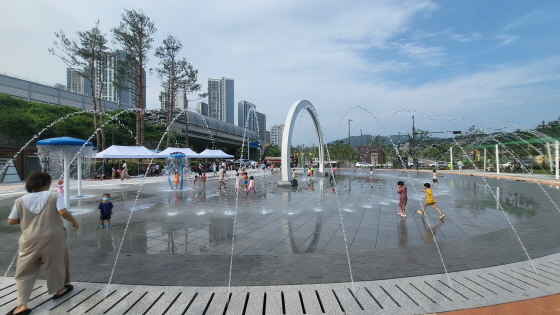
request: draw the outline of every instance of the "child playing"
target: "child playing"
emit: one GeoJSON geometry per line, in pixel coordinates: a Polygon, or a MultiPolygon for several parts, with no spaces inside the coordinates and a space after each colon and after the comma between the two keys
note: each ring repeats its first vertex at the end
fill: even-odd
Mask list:
{"type": "Polygon", "coordinates": [[[423,215],[427,206],[429,206],[433,208],[438,212],[440,216],[441,217],[438,218],[443,219],[445,216],[436,205],[436,201],[433,196],[433,194],[430,188],[432,186],[428,183],[425,183],[424,186],[425,190],[420,191],[424,193],[425,193],[426,199],[426,200],[423,206],[422,205],[422,210],[418,210],[417,212],[422,215],[423,215]]]}
{"type": "Polygon", "coordinates": [[[113,212],[112,210],[113,208],[113,204],[109,201],[110,199],[110,194],[106,193],[107,194],[103,194],[102,200],[104,200],[99,204],[98,208],[100,212],[100,227],[103,228],[111,229],[110,222],[111,216],[113,212]],[[104,224],[104,221],[107,221],[107,225],[104,224]]]}
{"type": "Polygon", "coordinates": [[[244,189],[247,189],[248,187],[248,173],[246,172],[242,172],[242,176],[244,189]]]}
{"type": "Polygon", "coordinates": [[[234,192],[236,193],[240,192],[240,183],[241,179],[240,178],[240,174],[238,173],[236,173],[235,180],[235,187],[234,192]]]}
{"type": "Polygon", "coordinates": [[[246,191],[246,195],[247,194],[252,190],[256,195],[256,192],[254,178],[253,176],[250,176],[249,181],[248,187],[246,191]]]}
{"type": "MultiPolygon", "coordinates": [[[[179,189],[180,177],[180,175],[178,171],[175,171],[174,178],[175,189],[179,189]]],[[[196,176],[195,179],[196,181],[196,176]]],[[[193,184],[194,186],[194,181],[193,184]]]]}
{"type": "Polygon", "coordinates": [[[116,178],[116,169],[114,165],[113,164],[111,171],[111,178],[114,179],[116,178]]]}
{"type": "Polygon", "coordinates": [[[206,182],[207,178],[205,173],[203,173],[201,177],[201,181],[203,185],[203,187],[206,187],[206,182]]]}
{"type": "Polygon", "coordinates": [[[59,180],[57,184],[57,193],[65,194],[64,193],[64,182],[65,181],[59,180]]]}
{"type": "Polygon", "coordinates": [[[196,176],[191,180],[192,186],[194,188],[195,188],[197,180],[198,180],[198,175],[194,175],[196,176]]]}
{"type": "Polygon", "coordinates": [[[401,210],[398,214],[403,217],[407,217],[406,211],[407,197],[407,189],[403,181],[398,181],[397,185],[398,185],[397,193],[399,196],[399,206],[401,210]]]}
{"type": "Polygon", "coordinates": [[[437,174],[435,169],[433,170],[433,174],[432,181],[433,179],[433,184],[437,184],[439,187],[439,183],[437,177],[442,177],[444,176],[440,175],[437,174]]]}

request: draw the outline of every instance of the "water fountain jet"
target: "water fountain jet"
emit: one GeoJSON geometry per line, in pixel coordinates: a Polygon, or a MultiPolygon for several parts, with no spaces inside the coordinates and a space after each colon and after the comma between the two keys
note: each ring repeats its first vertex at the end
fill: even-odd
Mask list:
{"type": "Polygon", "coordinates": [[[48,172],[52,175],[61,175],[57,174],[51,174],[55,171],[61,171],[56,169],[50,163],[44,164],[48,159],[54,156],[58,153],[62,154],[63,164],[64,191],[65,201],[67,209],[70,209],[70,167],[73,159],[75,158],[77,162],[78,197],[82,197],[82,162],[83,158],[93,158],[96,153],[94,149],[93,144],[89,141],[68,137],[56,137],[58,138],[53,138],[41,140],[36,143],[38,150],[39,157],[45,169],[48,165],[48,172]]]}

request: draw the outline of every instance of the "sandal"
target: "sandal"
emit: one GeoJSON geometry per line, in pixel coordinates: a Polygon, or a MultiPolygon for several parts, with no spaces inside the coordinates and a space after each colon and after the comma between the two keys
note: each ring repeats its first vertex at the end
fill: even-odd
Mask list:
{"type": "Polygon", "coordinates": [[[17,307],[15,307],[15,308],[11,310],[11,311],[6,314],[7,315],[27,315],[31,313],[32,311],[31,309],[27,309],[21,312],[17,313],[13,313],[17,307]]]}
{"type": "Polygon", "coordinates": [[[64,286],[66,289],[67,290],[60,294],[57,294],[53,295],[52,299],[58,299],[62,297],[73,290],[73,285],[69,284],[65,284],[64,286]]]}

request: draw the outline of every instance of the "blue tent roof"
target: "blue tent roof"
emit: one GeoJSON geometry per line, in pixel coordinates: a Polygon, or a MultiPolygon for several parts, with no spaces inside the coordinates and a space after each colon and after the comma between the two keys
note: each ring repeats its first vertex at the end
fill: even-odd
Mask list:
{"type": "Polygon", "coordinates": [[[92,146],[93,148],[93,143],[89,141],[84,140],[70,137],[58,137],[56,138],[45,139],[43,140],[37,141],[36,145],[58,145],[79,146],[92,146]]]}

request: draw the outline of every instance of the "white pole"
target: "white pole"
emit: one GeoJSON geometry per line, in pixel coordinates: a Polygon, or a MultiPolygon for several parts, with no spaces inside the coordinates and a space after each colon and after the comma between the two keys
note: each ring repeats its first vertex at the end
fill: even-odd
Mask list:
{"type": "Polygon", "coordinates": [[[496,173],[498,174],[500,173],[499,166],[499,151],[498,144],[496,144],[495,147],[495,155],[496,159],[495,157],[496,167],[496,173]]]}
{"type": "Polygon", "coordinates": [[[483,167],[483,168],[486,172],[487,168],[487,148],[484,148],[484,153],[483,164],[484,162],[483,167]]]}
{"type": "Polygon", "coordinates": [[[81,197],[83,196],[82,193],[82,155],[80,152],[77,157],[77,167],[78,185],[78,193],[77,197],[81,197]]]}
{"type": "Polygon", "coordinates": [[[69,161],[68,152],[64,151],[64,197],[66,205],[66,209],[69,210],[70,208],[70,184],[69,186],[70,178],[70,168],[69,161]]]}
{"type": "Polygon", "coordinates": [[[558,155],[558,151],[559,151],[558,147],[560,146],[560,141],[556,141],[556,150],[554,150],[556,155],[556,163],[555,168],[556,166],[556,179],[560,179],[560,174],[558,169],[560,165],[560,161],[558,155]]]}
{"type": "Polygon", "coordinates": [[[453,150],[451,146],[450,149],[450,165],[451,163],[450,169],[453,170],[453,150]]]}
{"type": "Polygon", "coordinates": [[[552,166],[553,161],[552,159],[550,146],[550,142],[548,142],[546,143],[547,155],[547,159],[550,169],[551,175],[553,171],[553,164],[552,166]]]}
{"type": "Polygon", "coordinates": [[[501,191],[499,186],[497,187],[496,188],[496,210],[500,211],[501,210],[500,207],[500,193],[501,191]]]}

